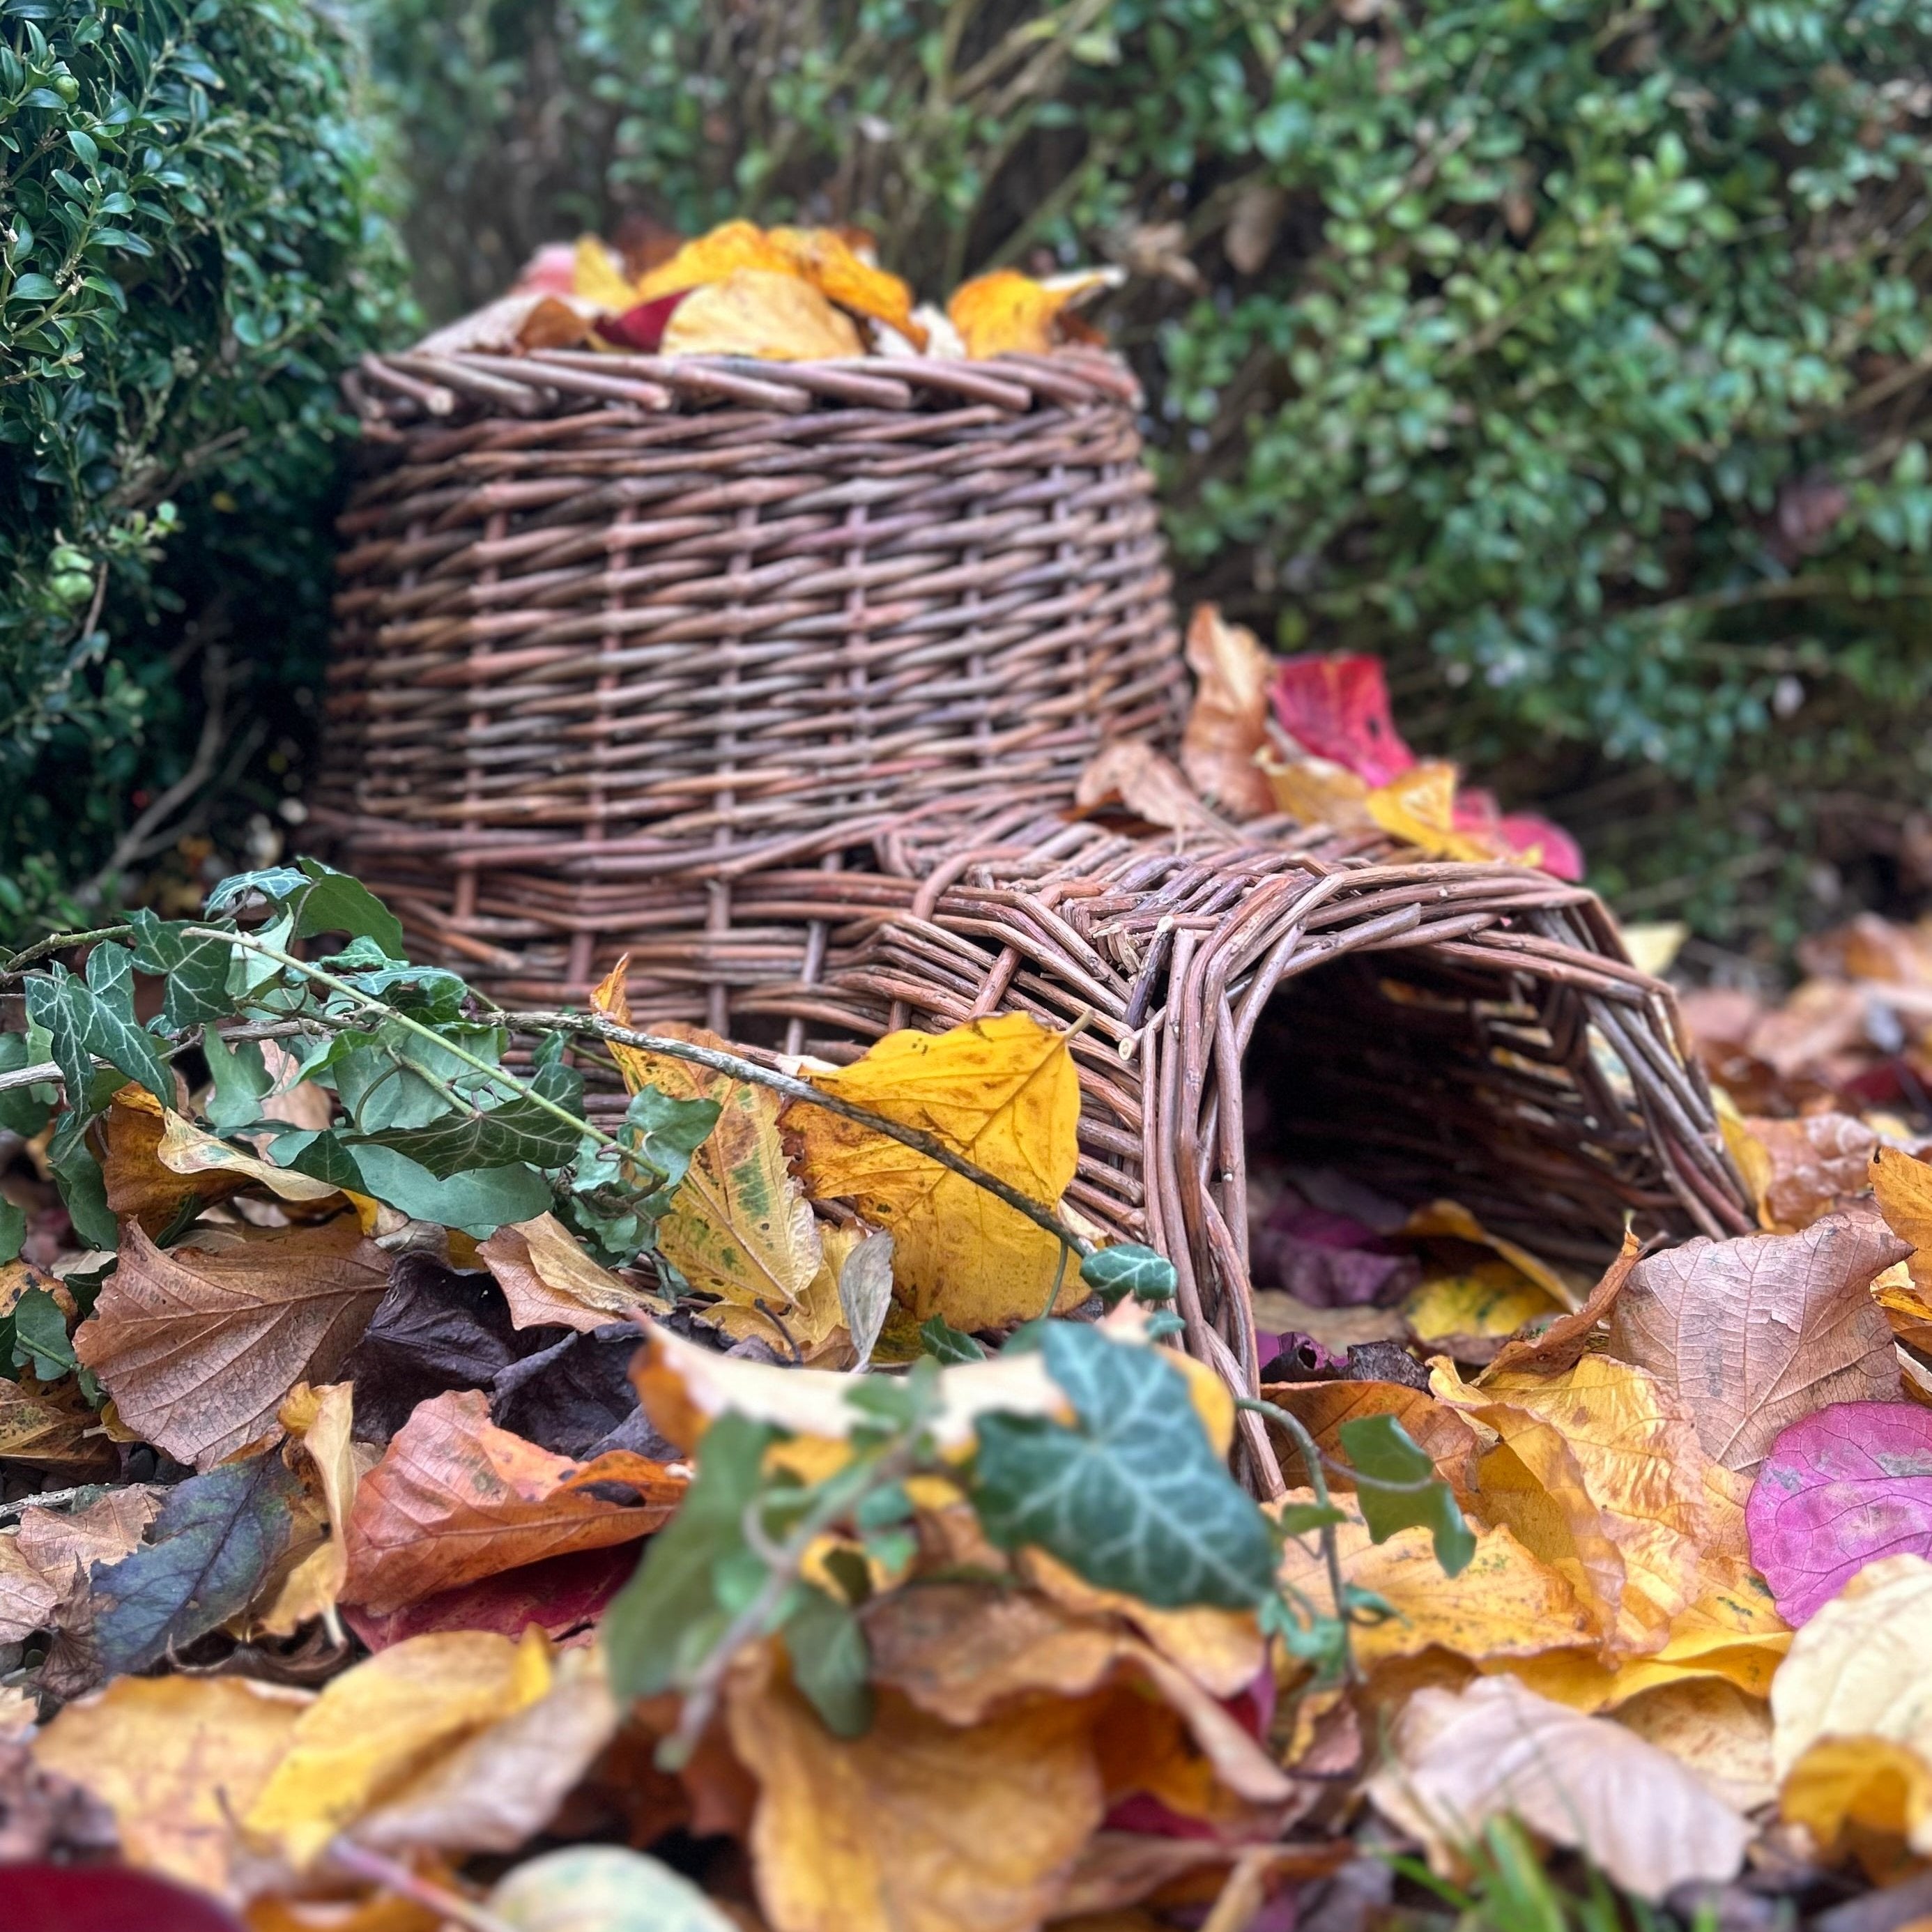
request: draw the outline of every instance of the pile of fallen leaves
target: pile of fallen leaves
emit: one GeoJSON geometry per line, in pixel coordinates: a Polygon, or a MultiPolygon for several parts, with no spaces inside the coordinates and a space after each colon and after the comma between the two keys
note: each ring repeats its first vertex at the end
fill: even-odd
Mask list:
{"type": "Polygon", "coordinates": [[[789,361],[839,361],[869,356],[982,358],[1006,353],[1042,354],[1067,344],[1099,344],[1104,340],[1074,312],[1077,306],[1120,282],[1117,269],[1076,271],[1042,279],[1003,268],[971,279],[954,290],[943,310],[916,303],[908,284],[878,264],[868,236],[856,230],[779,226],[766,229],[739,218],[690,241],[652,231],[647,245],[621,253],[594,236],[538,251],[508,296],[426,339],[421,350],[588,348],[664,356],[722,355],[789,361]]]}
{"type": "Polygon", "coordinates": [[[447,970],[410,963],[394,916],[352,879],[308,860],[226,882],[199,918],[129,923],[8,962],[17,1024],[0,1039],[0,1857],[50,1868],[8,1892],[60,1924],[91,1886],[164,1928],[167,1906],[124,1888],[177,1881],[256,1932],[766,1927],[772,1932],[1364,1927],[1387,1910],[1478,1909],[1535,1870],[1744,1924],[1912,1873],[1932,1844],[1932,1423],[1916,1361],[1932,1325],[1932,1167],[1878,1139],[1861,1175],[1763,1190],[1765,1232],[1622,1254],[1591,1284],[1492,1236],[1455,1203],[1386,1204],[1336,1174],[1257,1170],[1253,1243],[1274,1363],[1253,1412],[1300,1486],[1258,1504],[1232,1477],[1238,1402],[1174,1346],[1174,1270],[1148,1249],[1100,1244],[1069,1203],[1079,1096],[1066,1038],[1019,1015],[885,1040],[847,1066],[752,1058],[692,1028],[648,1035],[629,1024],[620,968],[584,1014],[504,1014],[447,970]],[[614,1128],[590,1118],[586,1078],[628,1090],[614,1128]]]}

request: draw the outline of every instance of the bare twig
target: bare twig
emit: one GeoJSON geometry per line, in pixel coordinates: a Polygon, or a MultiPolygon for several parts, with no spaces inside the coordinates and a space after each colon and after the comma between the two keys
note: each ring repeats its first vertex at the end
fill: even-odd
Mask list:
{"type": "Polygon", "coordinates": [[[328,1860],[341,1870],[412,1900],[444,1919],[469,1928],[470,1932],[516,1932],[509,1922],[453,1891],[423,1877],[404,1864],[346,1838],[338,1838],[328,1847],[328,1860]]]}

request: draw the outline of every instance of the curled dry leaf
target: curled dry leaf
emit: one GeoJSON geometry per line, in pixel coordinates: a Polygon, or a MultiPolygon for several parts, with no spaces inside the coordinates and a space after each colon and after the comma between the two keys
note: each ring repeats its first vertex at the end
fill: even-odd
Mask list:
{"type": "Polygon", "coordinates": [[[133,1219],[152,1234],[160,1235],[191,1206],[213,1204],[248,1185],[245,1175],[212,1171],[189,1174],[162,1160],[160,1151],[166,1130],[161,1103],[144,1088],[131,1082],[116,1094],[97,1130],[103,1144],[102,1174],[108,1208],[118,1219],[133,1219]]]}
{"type": "MultiPolygon", "coordinates": [[[[785,1126],[800,1136],[800,1172],[812,1198],[850,1198],[867,1218],[894,1235],[896,1276],[919,1320],[937,1313],[968,1332],[1076,1305],[1087,1294],[1060,1242],[976,1185],[878,1132],[808,1105],[793,1103],[783,1116],[785,1126]]],[[[922,1130],[1039,1203],[1056,1205],[1073,1177],[1078,1161],[1078,1083],[1066,1039],[1022,1012],[968,1022],[939,1036],[908,1030],[888,1035],[851,1066],[813,1076],[821,1090],[900,1124],[922,1130]]]]}
{"type": "Polygon", "coordinates": [[[586,1333],[616,1320],[628,1318],[644,1304],[640,1292],[592,1260],[554,1215],[546,1214],[528,1222],[505,1225],[477,1246],[477,1253],[503,1292],[514,1327],[563,1326],[586,1333]]]}
{"type": "Polygon", "coordinates": [[[124,1856],[132,1863],[220,1896],[234,1898],[251,1862],[236,1827],[281,1760],[297,1722],[314,1701],[310,1694],[235,1677],[119,1677],[99,1694],[66,1706],[32,1744],[35,1762],[75,1781],[106,1805],[115,1817],[124,1856]]]}
{"type": "Polygon", "coordinates": [[[1275,808],[1272,792],[1256,760],[1265,746],[1268,691],[1275,662],[1249,629],[1224,621],[1215,604],[1204,604],[1196,607],[1186,637],[1186,661],[1196,680],[1195,695],[1179,754],[1183,772],[1203,797],[1237,820],[1264,815],[1275,808]]]}
{"type": "Polygon", "coordinates": [[[350,1221],[280,1230],[220,1252],[187,1246],[160,1250],[134,1224],[125,1228],[118,1267],[75,1338],[75,1353],[108,1389],[124,1423],[172,1456],[205,1468],[271,1432],[278,1408],[298,1380],[327,1381],[341,1365],[387,1287],[390,1259],[350,1221]]]}
{"type": "Polygon", "coordinates": [[[768,238],[796,272],[812,283],[827,299],[843,309],[886,325],[921,350],[927,346],[927,332],[915,318],[911,291],[904,280],[861,257],[838,230],[824,228],[802,229],[781,226],[769,231],[768,238]]]}
{"type": "Polygon", "coordinates": [[[892,1690],[880,1695],[872,1728],[855,1740],[836,1739],[764,1652],[747,1659],[728,1684],[726,1702],[731,1745],[760,1786],[750,1839],[759,1904],[774,1932],[1022,1932],[1051,1916],[1073,1862],[1102,1819],[1104,1793],[1092,1744],[1093,1711],[1082,1702],[1042,1699],[963,1728],[924,1712],[892,1690]]]}
{"type": "Polygon", "coordinates": [[[353,1385],[340,1382],[316,1389],[301,1383],[283,1404],[278,1418],[294,1439],[312,1472],[327,1515],[328,1539],[304,1556],[284,1581],[274,1600],[261,1617],[262,1628],[272,1635],[289,1635],[314,1618],[332,1616],[347,1576],[346,1522],[360,1477],[374,1460],[375,1450],[352,1441],[353,1385]]]}
{"type": "Polygon", "coordinates": [[[1804,1625],[1868,1565],[1903,1553],[1932,1557],[1932,1412],[1912,1402],[1872,1402],[1821,1409],[1779,1436],[1760,1472],[1746,1508],[1751,1557],[1774,1592],[1781,1613],[1794,1625],[1804,1625]]]}
{"type": "Polygon", "coordinates": [[[58,1469],[79,1476],[113,1470],[118,1462],[112,1444],[100,1431],[99,1419],[70,1384],[50,1390],[0,1378],[0,1459],[58,1469]]]}
{"type": "Polygon", "coordinates": [[[1513,1372],[1552,1375],[1564,1372],[1580,1360],[1598,1325],[1609,1318],[1642,1251],[1634,1234],[1627,1232],[1619,1253],[1580,1308],[1563,1316],[1535,1333],[1508,1341],[1492,1360],[1483,1378],[1513,1372]]]}
{"type": "Polygon", "coordinates": [[[358,1488],[345,1538],[350,1568],[343,1598],[379,1613],[550,1556],[634,1540],[668,1520],[688,1484],[687,1472],[621,1450],[581,1464],[552,1454],[490,1424],[487,1400],[478,1391],[454,1391],[421,1405],[358,1488]]]}
{"type": "Polygon", "coordinates": [[[1046,354],[1066,338],[1068,310],[1124,279],[1118,269],[1075,272],[1039,280],[1012,269],[999,269],[968,281],[954,291],[946,309],[970,358],[982,358],[1004,353],[1046,354]]]}
{"type": "Polygon", "coordinates": [[[1579,1849],[1620,1887],[1653,1902],[1681,1883],[1726,1881],[1738,1870],[1751,1831],[1744,1819],[1666,1753],[1610,1720],[1585,1716],[1538,1696],[1508,1676],[1481,1678],[1459,1693],[1426,1688],[1414,1694],[1394,1726],[1394,1762],[1369,1780],[1367,1794],[1384,1816],[1424,1841],[1438,1870],[1453,1870],[1458,1848],[1477,1840],[1490,1818],[1510,1813],[1546,1838],[1579,1849]]]}
{"type": "Polygon", "coordinates": [[[1778,1794],[1780,1816],[1786,1824],[1802,1826],[1820,1861],[1834,1864],[1854,1852],[1874,1883],[1884,1886],[1922,1870],[1922,1858],[1932,1852],[1932,1765],[1912,1748],[1876,1736],[1825,1738],[1810,1746],[1785,1776],[1778,1794]]]}
{"type": "Polygon", "coordinates": [[[1639,1262],[1616,1306],[1609,1346],[1612,1354],[1647,1370],[1691,1409],[1705,1450],[1726,1467],[1746,1474],[1756,1470],[1781,1431],[1831,1403],[1884,1400],[1898,1395],[1898,1377],[1890,1325],[1868,1293],[1874,1276],[1910,1252],[1868,1207],[1832,1214],[1794,1235],[1758,1234],[1722,1242],[1700,1238],[1639,1262]]]}
{"type": "Polygon", "coordinates": [[[1753,1185],[1761,1225],[1772,1232],[1790,1232],[1809,1226],[1822,1216],[1846,1206],[1864,1192],[1868,1184],[1868,1168],[1877,1138],[1864,1123],[1845,1114],[1827,1113],[1791,1119],[1752,1117],[1738,1121],[1736,1134],[1727,1128],[1726,1139],[1736,1154],[1739,1137],[1749,1142],[1756,1156],[1739,1163],[1753,1185]]]}
{"type": "Polygon", "coordinates": [[[1103,746],[1082,771],[1076,788],[1076,805],[1091,810],[1116,800],[1148,824],[1178,830],[1221,830],[1222,824],[1191,788],[1181,772],[1150,745],[1118,740],[1103,746]]]}
{"type": "Polygon", "coordinates": [[[865,345],[855,324],[812,286],[787,269],[778,272],[747,268],[692,290],[680,303],[664,326],[660,344],[664,355],[724,355],[800,361],[833,360],[862,356],[865,345]]]}

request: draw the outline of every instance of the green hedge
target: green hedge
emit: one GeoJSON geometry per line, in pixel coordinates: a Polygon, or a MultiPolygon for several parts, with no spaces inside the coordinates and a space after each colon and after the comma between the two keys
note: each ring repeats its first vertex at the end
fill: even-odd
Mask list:
{"type": "Polygon", "coordinates": [[[1250,0],[364,0],[404,145],[419,288],[445,314],[494,293],[536,243],[642,212],[688,230],[734,213],[863,221],[927,292],[998,260],[1124,259],[1143,270],[1110,319],[1148,380],[1172,532],[1191,582],[1289,646],[1382,650],[1418,741],[1457,752],[1571,815],[1603,882],[1648,910],[1690,910],[1708,929],[1788,929],[1834,889],[1830,860],[1913,844],[1910,814],[1932,778],[1932,739],[1915,715],[1932,674],[1932,493],[1924,445],[1932,13],[1920,0],[1690,0],[1634,8],[1612,0],[1358,0],[1324,8],[1250,0]]]}
{"type": "Polygon", "coordinates": [[[398,252],[376,203],[376,174],[353,37],[324,7],[287,0],[0,0],[0,923],[28,922],[102,865],[149,807],[181,794],[143,842],[164,845],[206,816],[205,801],[269,806],[298,746],[326,632],[328,512],[346,430],[334,380],[344,362],[406,322],[398,252]],[[202,732],[210,697],[220,729],[202,732]]]}

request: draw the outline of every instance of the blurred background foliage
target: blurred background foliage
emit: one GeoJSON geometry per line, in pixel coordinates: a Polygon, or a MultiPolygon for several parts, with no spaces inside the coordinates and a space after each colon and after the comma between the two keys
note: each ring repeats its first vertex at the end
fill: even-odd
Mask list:
{"type": "Polygon", "coordinates": [[[1925,445],[1932,356],[1924,296],[1932,258],[1932,7],[1922,0],[1694,0],[1652,6],[1575,0],[347,0],[370,42],[419,299],[440,320],[498,293],[539,242],[649,222],[692,232],[732,214],[859,224],[928,298],[985,266],[1118,260],[1135,272],[1104,320],[1140,369],[1184,598],[1211,596],[1282,649],[1369,649],[1388,656],[1402,724],[1420,748],[1454,753],[1519,805],[1540,800],[1582,837],[1596,882],[1634,914],[1689,916],[1713,940],[1762,950],[1863,902],[1906,910],[1932,889],[1932,738],[1923,722],[1932,664],[1932,487],[1925,445]]]}

